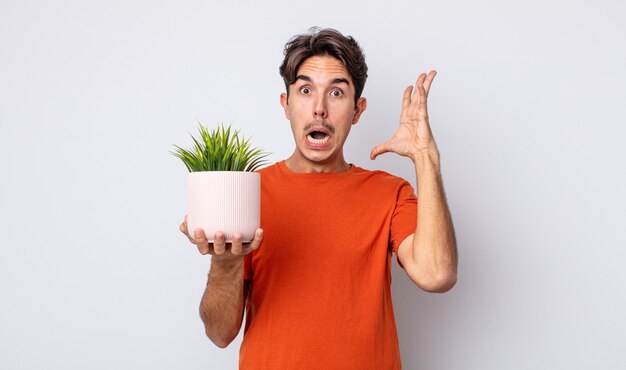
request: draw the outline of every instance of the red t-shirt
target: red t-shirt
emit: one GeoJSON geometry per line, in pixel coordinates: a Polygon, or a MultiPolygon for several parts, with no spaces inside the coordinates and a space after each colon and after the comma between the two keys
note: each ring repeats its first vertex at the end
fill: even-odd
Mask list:
{"type": "Polygon", "coordinates": [[[417,202],[412,186],[404,180],[381,171],[368,171],[353,165],[348,171],[341,173],[315,174],[290,172],[283,161],[261,170],[261,226],[264,230],[264,239],[257,250],[245,257],[245,279],[251,279],[252,287],[248,302],[244,337],[240,352],[240,369],[323,369],[327,370],[338,369],[401,369],[401,362],[391,296],[391,257],[404,239],[416,230],[417,202]]]}

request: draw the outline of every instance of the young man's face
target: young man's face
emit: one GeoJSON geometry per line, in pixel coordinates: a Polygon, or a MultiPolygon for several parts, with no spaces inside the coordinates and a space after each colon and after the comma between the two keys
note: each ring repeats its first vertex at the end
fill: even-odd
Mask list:
{"type": "Polygon", "coordinates": [[[284,108],[286,117],[291,123],[291,127],[296,145],[296,150],[291,158],[299,169],[306,169],[317,168],[338,169],[345,166],[343,155],[343,145],[350,131],[352,125],[357,123],[361,113],[366,109],[366,102],[365,98],[359,98],[355,107],[355,88],[349,73],[341,61],[329,56],[315,56],[307,59],[299,66],[296,82],[289,86],[289,98],[286,93],[281,94],[281,104],[284,108]]]}

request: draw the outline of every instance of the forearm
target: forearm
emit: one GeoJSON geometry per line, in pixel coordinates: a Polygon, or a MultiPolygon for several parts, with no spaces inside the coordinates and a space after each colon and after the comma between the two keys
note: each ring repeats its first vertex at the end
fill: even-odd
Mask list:
{"type": "Polygon", "coordinates": [[[242,321],[245,301],[243,272],[244,268],[244,256],[222,260],[213,255],[206,289],[203,295],[200,306],[200,315],[205,327],[206,335],[220,348],[226,347],[236,336],[240,329],[242,321]]]}
{"type": "Polygon", "coordinates": [[[450,212],[445,196],[441,175],[438,151],[435,147],[427,152],[413,157],[416,171],[418,202],[416,230],[412,242],[412,262],[424,286],[430,291],[447,291],[456,283],[457,259],[456,240],[450,212]]]}

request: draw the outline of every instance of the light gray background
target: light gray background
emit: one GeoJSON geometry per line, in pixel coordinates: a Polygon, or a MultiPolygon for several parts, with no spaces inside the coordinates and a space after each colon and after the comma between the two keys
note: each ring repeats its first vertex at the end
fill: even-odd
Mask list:
{"type": "Polygon", "coordinates": [[[185,144],[198,119],[207,124],[231,122],[253,136],[256,144],[273,152],[272,161],[282,160],[293,151],[291,133],[278,102],[283,86],[277,71],[285,41],[312,26],[334,27],[357,38],[365,51],[371,74],[364,92],[370,104],[347,144],[347,160],[368,168],[386,170],[415,182],[410,161],[388,154],[371,163],[369,149],[394,133],[402,92],[422,71],[439,70],[430,97],[431,124],[442,155],[443,175],[454,218],[460,250],[459,283],[443,296],[420,292],[396,266],[392,287],[405,369],[625,369],[624,225],[626,204],[624,166],[626,63],[624,42],[626,7],[618,1],[525,1],[297,2],[121,1],[0,1],[0,369],[234,369],[241,337],[223,351],[206,340],[197,310],[210,260],[198,253],[177,230],[185,212],[185,168],[168,153],[174,143],[185,144]]]}

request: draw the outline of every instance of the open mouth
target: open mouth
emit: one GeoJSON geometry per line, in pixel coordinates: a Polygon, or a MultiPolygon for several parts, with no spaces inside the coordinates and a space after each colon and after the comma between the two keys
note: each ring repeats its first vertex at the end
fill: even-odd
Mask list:
{"type": "Polygon", "coordinates": [[[315,144],[322,144],[327,143],[330,139],[330,135],[327,133],[323,131],[318,130],[314,130],[310,132],[309,132],[307,136],[307,140],[312,143],[315,144]]]}

